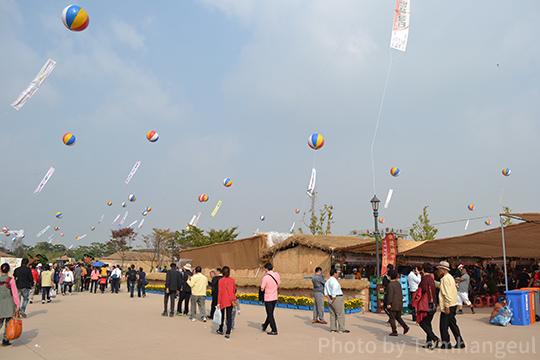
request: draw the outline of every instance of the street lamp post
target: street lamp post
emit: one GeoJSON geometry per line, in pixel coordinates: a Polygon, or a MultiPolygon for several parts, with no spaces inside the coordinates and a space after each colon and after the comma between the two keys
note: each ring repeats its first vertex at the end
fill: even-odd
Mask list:
{"type": "Polygon", "coordinates": [[[378,213],[380,201],[375,194],[371,201],[370,201],[372,205],[373,213],[375,224],[375,229],[376,251],[376,274],[377,280],[380,276],[380,267],[379,256],[378,227],[378,213]]]}

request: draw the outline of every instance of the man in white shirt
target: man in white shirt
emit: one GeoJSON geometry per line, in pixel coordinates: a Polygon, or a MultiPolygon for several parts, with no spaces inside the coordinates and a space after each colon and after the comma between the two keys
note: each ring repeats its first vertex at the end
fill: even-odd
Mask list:
{"type": "Polygon", "coordinates": [[[337,324],[339,324],[339,333],[349,333],[350,331],[345,328],[345,320],[344,299],[342,290],[340,285],[337,279],[339,275],[336,269],[330,269],[330,278],[326,282],[324,288],[324,292],[325,296],[328,301],[328,305],[330,316],[330,325],[332,333],[338,332],[338,328],[337,324]]]}
{"type": "MultiPolygon", "coordinates": [[[[409,297],[412,301],[412,295],[417,290],[421,280],[421,275],[417,266],[413,266],[411,270],[408,275],[409,294],[409,297]]],[[[412,320],[416,322],[416,308],[412,307],[412,320]]]]}
{"type": "Polygon", "coordinates": [[[113,265],[113,269],[111,275],[111,292],[117,294],[119,290],[119,283],[122,276],[121,269],[117,266],[113,265]]]}

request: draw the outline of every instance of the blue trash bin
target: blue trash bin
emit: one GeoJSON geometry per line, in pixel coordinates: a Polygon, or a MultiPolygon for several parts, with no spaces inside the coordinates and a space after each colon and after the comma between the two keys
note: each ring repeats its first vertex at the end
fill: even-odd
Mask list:
{"type": "Polygon", "coordinates": [[[505,291],[509,307],[512,309],[513,313],[511,321],[511,325],[519,325],[523,326],[531,324],[530,313],[529,295],[529,291],[505,291]]]}

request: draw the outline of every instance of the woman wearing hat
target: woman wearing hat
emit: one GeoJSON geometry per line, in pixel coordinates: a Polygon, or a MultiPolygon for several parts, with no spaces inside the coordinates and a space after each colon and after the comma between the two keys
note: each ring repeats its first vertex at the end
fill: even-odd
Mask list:
{"type": "Polygon", "coordinates": [[[459,328],[455,317],[457,309],[457,289],[455,279],[450,274],[450,267],[449,263],[445,261],[441,261],[437,266],[440,276],[441,276],[439,286],[440,290],[439,295],[439,307],[441,311],[440,320],[440,333],[442,341],[441,346],[442,349],[452,349],[448,329],[450,328],[457,343],[454,348],[465,348],[465,344],[461,336],[459,328]]]}

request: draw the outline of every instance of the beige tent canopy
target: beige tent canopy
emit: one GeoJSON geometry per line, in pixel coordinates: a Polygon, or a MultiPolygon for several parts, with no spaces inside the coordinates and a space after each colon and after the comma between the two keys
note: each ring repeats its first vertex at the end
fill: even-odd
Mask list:
{"type": "MultiPolygon", "coordinates": [[[[501,231],[501,227],[465,235],[428,241],[421,245],[405,252],[401,255],[408,256],[417,256],[439,258],[472,257],[483,258],[499,258],[503,256],[503,249],[501,231]]],[[[540,214],[536,213],[529,213],[527,214],[501,214],[525,222],[504,227],[504,232],[506,247],[506,256],[517,258],[540,258],[540,214]]]]}
{"type": "Polygon", "coordinates": [[[266,248],[266,235],[261,234],[252,237],[224,242],[190,249],[180,250],[180,259],[192,259],[191,266],[199,266],[210,269],[226,265],[235,270],[244,269],[258,269],[262,264],[259,257],[259,253],[266,248]]]}

